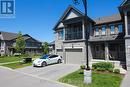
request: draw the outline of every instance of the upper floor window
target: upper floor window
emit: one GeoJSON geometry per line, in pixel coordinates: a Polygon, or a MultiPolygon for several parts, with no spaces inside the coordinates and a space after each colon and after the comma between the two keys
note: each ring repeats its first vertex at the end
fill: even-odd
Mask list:
{"type": "Polygon", "coordinates": [[[74,26],[72,27],[71,27],[67,29],[65,29],[65,40],[71,40],[82,39],[83,37],[82,33],[83,35],[82,28],[81,26],[74,26]]]}
{"type": "Polygon", "coordinates": [[[99,35],[99,28],[97,26],[95,29],[95,34],[96,36],[99,35]]]}
{"type": "Polygon", "coordinates": [[[104,24],[102,27],[102,35],[105,35],[106,33],[106,26],[104,24]]]}
{"type": "Polygon", "coordinates": [[[115,26],[114,25],[110,25],[110,30],[111,34],[114,34],[115,32],[115,26]]]}
{"type": "Polygon", "coordinates": [[[121,33],[123,32],[123,26],[124,25],[120,24],[118,26],[118,32],[121,33]]]}
{"type": "Polygon", "coordinates": [[[58,32],[58,37],[59,39],[63,39],[64,37],[64,33],[63,29],[58,32]]]}

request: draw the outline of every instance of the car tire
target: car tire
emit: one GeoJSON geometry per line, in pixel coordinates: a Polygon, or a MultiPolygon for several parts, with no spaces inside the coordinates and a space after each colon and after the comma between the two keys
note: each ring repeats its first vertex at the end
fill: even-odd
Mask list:
{"type": "Polygon", "coordinates": [[[36,67],[34,64],[33,67],[36,67]]]}
{"type": "Polygon", "coordinates": [[[45,61],[42,63],[42,67],[48,66],[47,65],[47,63],[45,61]]]}
{"type": "Polygon", "coordinates": [[[60,58],[59,60],[58,58],[58,64],[62,63],[60,58]]]}

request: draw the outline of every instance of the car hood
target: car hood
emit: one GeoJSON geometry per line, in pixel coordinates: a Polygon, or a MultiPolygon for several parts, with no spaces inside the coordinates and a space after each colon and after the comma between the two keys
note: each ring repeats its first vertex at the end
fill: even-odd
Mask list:
{"type": "Polygon", "coordinates": [[[37,59],[32,62],[36,63],[46,61],[46,59],[37,59]]]}

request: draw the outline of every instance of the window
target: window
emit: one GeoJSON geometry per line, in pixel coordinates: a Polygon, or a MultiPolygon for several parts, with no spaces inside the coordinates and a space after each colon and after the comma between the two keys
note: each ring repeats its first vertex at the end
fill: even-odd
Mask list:
{"type": "Polygon", "coordinates": [[[119,23],[118,28],[119,33],[122,33],[123,31],[123,27],[121,23],[120,25],[119,23]]]}
{"type": "Polygon", "coordinates": [[[59,39],[63,39],[64,37],[64,30],[62,28],[62,30],[58,32],[58,37],[59,39]]]}
{"type": "Polygon", "coordinates": [[[114,34],[115,32],[115,27],[116,26],[112,25],[110,27],[111,34],[114,34]]]}
{"type": "Polygon", "coordinates": [[[106,33],[106,26],[104,26],[106,25],[102,26],[102,35],[105,35],[106,33]]]}
{"type": "Polygon", "coordinates": [[[65,29],[65,40],[71,40],[82,39],[82,27],[80,26],[73,26],[73,28],[69,27],[71,28],[65,29]]]}
{"type": "Polygon", "coordinates": [[[99,28],[97,26],[95,29],[95,34],[96,36],[99,35],[99,28]]]}
{"type": "Polygon", "coordinates": [[[99,45],[96,45],[95,50],[98,51],[99,51],[99,45]]]}
{"type": "Polygon", "coordinates": [[[52,55],[48,58],[53,58],[58,57],[58,55],[52,55]]]}

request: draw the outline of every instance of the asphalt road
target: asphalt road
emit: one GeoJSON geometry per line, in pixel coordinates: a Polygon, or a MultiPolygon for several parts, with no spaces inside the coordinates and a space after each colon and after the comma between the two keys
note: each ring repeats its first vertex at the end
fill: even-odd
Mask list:
{"type": "Polygon", "coordinates": [[[45,67],[37,68],[31,67],[33,66],[23,68],[21,69],[13,70],[6,68],[0,67],[0,87],[71,87],[73,86],[69,85],[57,82],[58,81],[54,81],[56,80],[64,75],[65,75],[78,69],[80,67],[78,67],[74,65],[69,65],[60,64],[56,65],[53,65],[45,67]]]}

